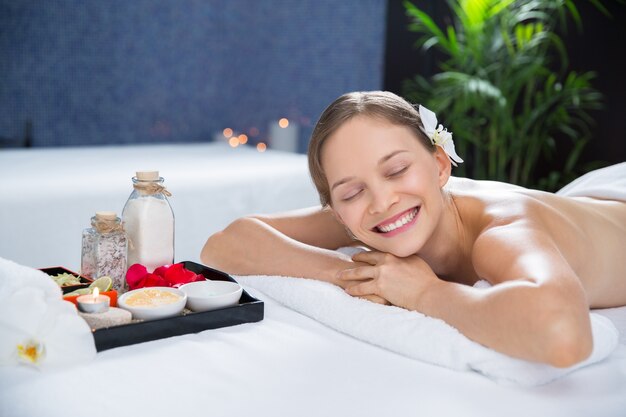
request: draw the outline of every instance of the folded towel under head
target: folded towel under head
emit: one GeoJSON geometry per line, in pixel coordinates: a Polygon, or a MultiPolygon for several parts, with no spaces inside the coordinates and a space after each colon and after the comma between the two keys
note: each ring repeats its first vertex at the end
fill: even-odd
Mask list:
{"type": "Polygon", "coordinates": [[[284,305],[345,334],[411,358],[461,371],[476,371],[498,381],[524,385],[537,385],[549,382],[583,366],[599,361],[608,356],[617,347],[618,333],[614,325],[605,317],[591,313],[594,348],[592,355],[586,361],[569,368],[559,368],[512,358],[474,342],[443,321],[419,313],[392,306],[385,306],[349,296],[339,287],[324,282],[301,278],[270,276],[237,276],[236,280],[245,286],[252,287],[284,305]]]}

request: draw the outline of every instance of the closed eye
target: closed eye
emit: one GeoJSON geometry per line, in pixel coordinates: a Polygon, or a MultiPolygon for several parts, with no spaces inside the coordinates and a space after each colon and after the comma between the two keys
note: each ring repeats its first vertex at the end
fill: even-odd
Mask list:
{"type": "Polygon", "coordinates": [[[388,174],[387,175],[388,178],[392,178],[398,176],[402,174],[408,170],[408,166],[406,166],[399,169],[393,171],[388,174]]]}
{"type": "Polygon", "coordinates": [[[356,198],[363,190],[364,189],[358,189],[348,194],[341,199],[341,201],[347,202],[352,200],[356,198]]]}

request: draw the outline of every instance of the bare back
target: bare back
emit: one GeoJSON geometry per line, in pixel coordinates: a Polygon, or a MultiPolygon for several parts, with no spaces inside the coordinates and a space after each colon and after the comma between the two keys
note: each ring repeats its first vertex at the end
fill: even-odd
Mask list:
{"type": "Polygon", "coordinates": [[[577,275],[586,293],[590,307],[612,307],[626,304],[626,202],[602,200],[585,197],[566,197],[507,184],[487,181],[476,181],[455,178],[449,188],[457,206],[461,217],[469,219],[478,230],[477,237],[495,227],[510,227],[512,234],[511,238],[515,238],[515,225],[523,223],[524,230],[540,230],[548,236],[577,275]]]}

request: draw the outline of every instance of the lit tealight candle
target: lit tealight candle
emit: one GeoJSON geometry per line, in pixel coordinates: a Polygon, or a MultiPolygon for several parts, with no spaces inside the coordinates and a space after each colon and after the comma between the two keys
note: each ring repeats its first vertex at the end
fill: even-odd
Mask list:
{"type": "Polygon", "coordinates": [[[110,297],[103,295],[99,295],[99,289],[95,287],[93,294],[82,295],[76,299],[79,310],[86,313],[101,313],[105,312],[109,309],[110,301],[110,297]]]}

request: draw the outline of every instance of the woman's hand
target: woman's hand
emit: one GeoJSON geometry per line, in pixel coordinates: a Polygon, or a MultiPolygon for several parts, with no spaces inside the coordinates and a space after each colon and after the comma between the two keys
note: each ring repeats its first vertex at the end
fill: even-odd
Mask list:
{"type": "Polygon", "coordinates": [[[343,281],[347,293],[353,296],[365,298],[378,297],[394,305],[413,310],[418,310],[420,297],[433,283],[437,282],[438,278],[427,263],[421,257],[414,255],[404,258],[399,258],[391,254],[375,251],[358,253],[351,258],[355,262],[359,262],[363,265],[352,269],[346,269],[339,274],[339,281],[343,281]]]}
{"type": "Polygon", "coordinates": [[[366,299],[367,300],[378,304],[385,305],[391,305],[391,303],[385,299],[381,297],[376,295],[370,294],[371,295],[358,296],[358,298],[366,299]]]}
{"type": "MultiPolygon", "coordinates": [[[[351,261],[351,266],[347,269],[342,269],[337,272],[335,278],[332,283],[339,286],[345,290],[349,287],[355,285],[355,280],[347,280],[343,278],[346,271],[352,270],[356,268],[359,268],[370,265],[364,262],[359,262],[351,261]]],[[[377,295],[373,294],[368,294],[366,295],[358,296],[358,298],[362,298],[375,303],[385,305],[390,305],[391,303],[385,299],[377,295]]]]}

